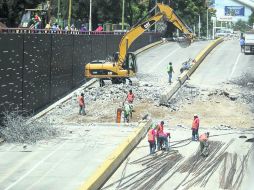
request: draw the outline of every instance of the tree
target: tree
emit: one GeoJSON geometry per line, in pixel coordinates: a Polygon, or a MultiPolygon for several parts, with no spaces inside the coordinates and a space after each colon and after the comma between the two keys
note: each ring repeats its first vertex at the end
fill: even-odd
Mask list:
{"type": "Polygon", "coordinates": [[[20,23],[23,13],[24,15],[25,9],[34,8],[39,4],[45,1],[46,0],[14,0],[10,1],[4,0],[0,12],[2,17],[7,17],[7,23],[6,23],[8,27],[17,27],[20,23]]]}
{"type": "Polygon", "coordinates": [[[237,31],[245,32],[249,30],[250,28],[250,27],[247,23],[247,22],[242,20],[238,20],[233,26],[233,29],[237,31]]]}

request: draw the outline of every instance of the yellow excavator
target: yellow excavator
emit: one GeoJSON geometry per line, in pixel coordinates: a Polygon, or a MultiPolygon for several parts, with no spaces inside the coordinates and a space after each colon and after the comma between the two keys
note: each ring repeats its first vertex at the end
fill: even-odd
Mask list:
{"type": "Polygon", "coordinates": [[[128,52],[128,49],[133,42],[142,34],[157,22],[163,19],[174,24],[184,35],[180,38],[179,37],[179,42],[188,46],[190,45],[194,37],[194,35],[187,25],[177,16],[173,9],[166,5],[159,3],[157,3],[155,7],[143,18],[128,31],[122,38],[119,45],[119,52],[113,53],[113,59],[109,61],[101,60],[102,61],[97,60],[90,63],[86,64],[85,69],[85,77],[90,78],[100,78],[100,86],[105,85],[104,80],[112,80],[113,84],[121,83],[125,83],[127,78],[129,81],[131,83],[130,77],[135,76],[137,71],[136,59],[136,55],[132,52],[128,52]],[[153,16],[149,17],[152,13],[158,6],[159,11],[153,16]]]}

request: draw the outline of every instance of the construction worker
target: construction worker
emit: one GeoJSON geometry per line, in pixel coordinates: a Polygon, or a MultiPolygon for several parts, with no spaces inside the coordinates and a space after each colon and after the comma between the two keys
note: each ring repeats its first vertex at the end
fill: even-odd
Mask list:
{"type": "Polygon", "coordinates": [[[132,91],[133,90],[129,90],[129,93],[128,93],[126,98],[125,101],[127,100],[129,104],[132,104],[134,100],[135,97],[132,91]]]}
{"type": "Polygon", "coordinates": [[[198,141],[198,137],[199,139],[198,134],[198,133],[200,121],[197,114],[194,114],[194,118],[192,124],[192,141],[198,141]]]}
{"type": "Polygon", "coordinates": [[[162,145],[165,145],[166,151],[169,151],[169,147],[168,134],[164,132],[164,121],[161,121],[159,125],[157,127],[157,149],[158,151],[162,149],[162,145]]]}
{"type": "Polygon", "coordinates": [[[131,108],[129,104],[128,103],[124,103],[126,104],[123,104],[124,118],[124,122],[130,123],[129,122],[131,112],[131,108]]]}
{"type": "Polygon", "coordinates": [[[148,139],[150,150],[150,155],[155,153],[156,147],[156,143],[155,139],[156,135],[156,126],[151,126],[150,130],[148,132],[148,139]]]}
{"type": "Polygon", "coordinates": [[[172,80],[172,73],[174,72],[173,67],[171,62],[170,61],[167,67],[167,69],[169,80],[169,84],[171,84],[172,80]]]}
{"type": "Polygon", "coordinates": [[[133,102],[135,97],[132,91],[133,90],[129,90],[129,91],[125,100],[126,102],[126,99],[129,105],[130,105],[130,110],[131,108],[130,112],[130,116],[132,119],[133,106],[133,102]]]}
{"type": "Polygon", "coordinates": [[[206,156],[208,156],[208,144],[209,132],[205,133],[204,133],[200,135],[199,139],[200,143],[200,147],[201,155],[206,156]]]}
{"type": "Polygon", "coordinates": [[[82,94],[78,97],[79,108],[80,107],[79,111],[79,115],[86,115],[85,110],[84,94],[85,93],[80,93],[82,94]]]}

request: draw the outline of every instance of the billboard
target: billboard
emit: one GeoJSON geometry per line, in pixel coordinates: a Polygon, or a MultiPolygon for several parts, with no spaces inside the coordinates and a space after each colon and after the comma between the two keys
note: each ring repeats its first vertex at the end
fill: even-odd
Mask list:
{"type": "Polygon", "coordinates": [[[244,16],[245,12],[245,7],[243,6],[225,6],[225,16],[244,16]]]}

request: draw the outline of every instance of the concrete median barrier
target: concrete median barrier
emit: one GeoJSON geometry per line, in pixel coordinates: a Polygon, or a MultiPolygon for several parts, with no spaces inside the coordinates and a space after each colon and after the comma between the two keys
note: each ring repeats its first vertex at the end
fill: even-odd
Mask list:
{"type": "Polygon", "coordinates": [[[193,73],[202,62],[209,53],[219,44],[224,40],[221,38],[218,39],[213,41],[204,49],[199,53],[193,61],[193,63],[192,67],[188,70],[183,72],[178,78],[178,80],[172,83],[171,87],[162,94],[161,93],[160,101],[160,105],[166,105],[168,101],[175,93],[181,86],[193,73]]]}
{"type": "Polygon", "coordinates": [[[136,146],[147,132],[149,127],[151,124],[151,120],[146,120],[148,121],[142,121],[134,132],[121,144],[114,150],[111,154],[94,172],[84,183],[79,189],[80,190],[96,190],[102,187],[103,185],[115,171],[131,152],[136,146]]]}

